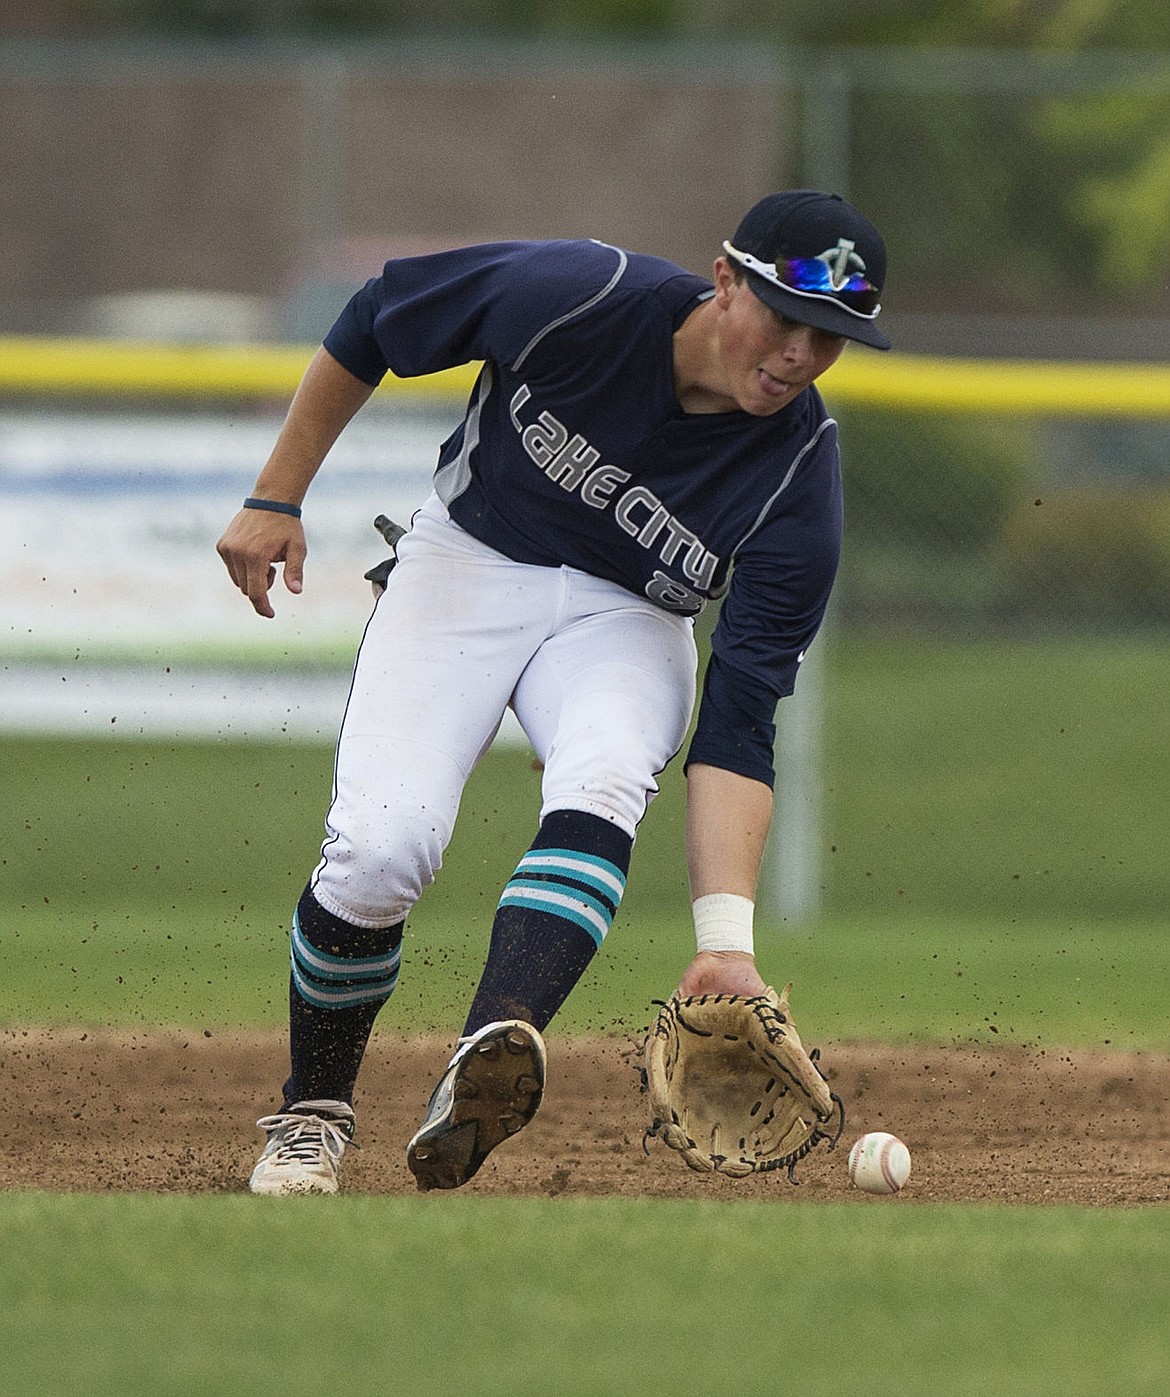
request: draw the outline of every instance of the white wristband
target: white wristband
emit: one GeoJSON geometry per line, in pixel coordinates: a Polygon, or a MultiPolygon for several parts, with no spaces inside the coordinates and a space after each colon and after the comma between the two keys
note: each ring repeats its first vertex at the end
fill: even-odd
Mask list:
{"type": "Polygon", "coordinates": [[[692,907],[698,951],[736,951],[754,955],[754,937],[753,928],[754,902],[749,898],[732,894],[717,893],[703,896],[693,902],[692,907]]]}

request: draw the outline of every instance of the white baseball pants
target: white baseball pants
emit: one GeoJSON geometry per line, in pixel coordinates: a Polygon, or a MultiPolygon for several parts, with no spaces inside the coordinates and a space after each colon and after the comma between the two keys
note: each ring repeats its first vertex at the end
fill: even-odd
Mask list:
{"type": "Polygon", "coordinates": [[[368,624],[360,649],[338,744],[334,794],[312,891],[325,909],[360,927],[382,927],[400,922],[434,878],[452,833],[465,781],[492,740],[509,704],[544,766],[541,817],[561,808],[585,811],[614,822],[632,836],[658,788],[655,779],[682,745],[694,703],[696,658],[692,624],[611,583],[573,569],[515,564],[452,523],[443,504],[432,494],[397,547],[398,562],[368,624]]]}

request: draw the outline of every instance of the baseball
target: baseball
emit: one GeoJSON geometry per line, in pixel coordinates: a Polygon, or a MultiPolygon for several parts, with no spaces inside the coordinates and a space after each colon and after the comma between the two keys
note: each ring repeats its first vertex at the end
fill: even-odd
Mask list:
{"type": "Polygon", "coordinates": [[[860,1137],[851,1147],[848,1158],[848,1170],[850,1179],[855,1186],[866,1192],[877,1194],[895,1194],[905,1186],[911,1171],[911,1157],[908,1149],[902,1140],[892,1134],[884,1132],[870,1132],[860,1137]]]}

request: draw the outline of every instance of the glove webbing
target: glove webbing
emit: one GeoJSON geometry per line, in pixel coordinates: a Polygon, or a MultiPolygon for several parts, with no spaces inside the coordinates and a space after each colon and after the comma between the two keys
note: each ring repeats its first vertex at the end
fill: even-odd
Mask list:
{"type": "MultiPolygon", "coordinates": [[[[794,1150],[783,1156],[757,1162],[752,1172],[765,1173],[785,1168],[791,1183],[798,1186],[794,1173],[796,1165],[822,1142],[827,1142],[830,1151],[835,1148],[843,1133],[846,1121],[843,1099],[830,1089],[829,1094],[833,1113],[823,1122],[818,1123],[807,1140],[794,1150]]],[[[775,1034],[775,1025],[783,1026],[789,1023],[785,1015],[762,997],[750,1004],[750,1008],[770,1036],[775,1034]]],[[[662,1134],[668,1122],[656,1118],[643,1133],[643,1153],[649,1154],[648,1140],[662,1134]]],[[[703,1004],[738,998],[734,995],[717,994],[692,997],[687,1003],[703,1004]]],[[[676,1023],[688,1032],[698,1037],[713,1037],[713,1033],[695,1027],[684,1019],[676,1019],[676,1023]]],[[[819,1047],[808,1052],[808,1058],[827,1086],[829,1081],[819,1066],[820,1051],[819,1047]]],[[[639,1066],[642,1089],[648,1090],[648,1074],[644,1066],[639,1066]]],[[[656,1020],[653,1032],[662,1038],[668,1035],[656,1020]]],[[[667,1007],[667,1001],[653,1000],[653,1004],[661,1008],[667,1007]]],[[[791,1072],[786,1072],[787,1077],[804,1090],[791,1072]]],[[[696,1142],[687,1135],[688,1142],[692,1149],[696,1147],[696,1142]]]]}

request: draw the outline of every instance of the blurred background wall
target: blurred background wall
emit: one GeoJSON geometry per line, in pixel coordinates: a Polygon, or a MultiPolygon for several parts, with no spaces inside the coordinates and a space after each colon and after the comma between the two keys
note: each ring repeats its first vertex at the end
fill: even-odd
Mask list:
{"type": "Polygon", "coordinates": [[[0,328],[70,333],[116,328],[117,296],[131,296],[124,330],[133,330],[143,293],[168,292],[176,329],[186,304],[175,292],[235,297],[239,316],[252,300],[255,334],[314,337],[331,323],[340,287],[359,284],[393,252],[508,237],[601,236],[708,269],[732,214],[793,168],[795,156],[776,120],[775,71],[766,54],[745,50],[644,53],[386,40],[360,48],[271,43],[171,45],[74,41],[8,44],[0,61],[0,217],[5,255],[0,263],[0,328]]]}
{"type": "Polygon", "coordinates": [[[416,3],[292,0],[13,0],[0,17],[0,331],[118,328],[112,297],[137,296],[128,313],[150,329],[148,295],[167,292],[172,320],[198,332],[197,299],[219,294],[223,328],[272,337],[317,331],[326,297],[362,278],[389,250],[492,238],[596,234],[706,270],[741,209],[765,189],[798,182],[832,187],[854,198],[886,230],[893,257],[887,316],[905,351],[1160,359],[1170,318],[1166,249],[1170,244],[1170,19],[1156,0],[1111,0],[1093,8],[1098,28],[1072,0],[1046,7],[1001,7],[973,17],[970,6],[934,0],[897,19],[875,4],[851,7],[847,21],[823,5],[796,14],[721,0],[701,12],[687,0],[592,0],[571,10],[553,0],[420,0],[416,3]]]}

